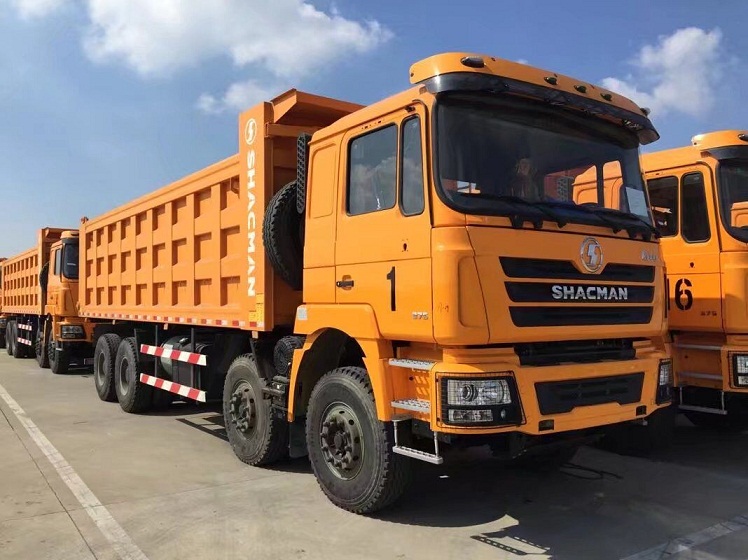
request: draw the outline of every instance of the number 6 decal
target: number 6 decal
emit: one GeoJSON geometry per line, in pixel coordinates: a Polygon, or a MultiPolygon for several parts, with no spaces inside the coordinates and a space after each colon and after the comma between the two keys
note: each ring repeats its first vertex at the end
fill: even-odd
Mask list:
{"type": "Polygon", "coordinates": [[[675,303],[677,308],[682,311],[687,311],[693,306],[693,296],[690,289],[692,285],[691,281],[685,278],[677,280],[675,287],[675,303]]]}

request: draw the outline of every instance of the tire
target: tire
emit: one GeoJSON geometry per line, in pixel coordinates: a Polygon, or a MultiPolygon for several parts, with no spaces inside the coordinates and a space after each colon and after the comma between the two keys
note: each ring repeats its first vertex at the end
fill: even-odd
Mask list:
{"type": "Polygon", "coordinates": [[[23,358],[27,357],[27,346],[18,342],[18,326],[15,321],[13,324],[13,347],[12,356],[17,359],[23,358]]]}
{"type": "Polygon", "coordinates": [[[278,375],[286,377],[290,377],[291,364],[294,351],[303,347],[304,339],[298,336],[287,336],[280,339],[276,344],[274,350],[274,363],[275,369],[278,375]]]}
{"type": "Polygon", "coordinates": [[[289,427],[284,417],[277,417],[270,408],[271,400],[263,397],[263,389],[267,383],[260,375],[254,358],[249,353],[238,357],[232,362],[225,380],[223,394],[223,413],[228,439],[236,456],[245,463],[256,466],[270,464],[286,457],[288,452],[288,443],[289,427]]]}
{"type": "Polygon", "coordinates": [[[116,397],[122,409],[129,413],[138,413],[147,411],[151,407],[153,388],[139,381],[139,368],[138,353],[134,336],[121,339],[115,358],[114,380],[116,397]]]}
{"type": "Polygon", "coordinates": [[[4,331],[0,332],[0,349],[6,348],[6,335],[4,331]]]}
{"type": "Polygon", "coordinates": [[[6,351],[9,356],[13,356],[13,349],[15,341],[14,336],[14,321],[7,321],[6,328],[6,351]]]}
{"type": "Polygon", "coordinates": [[[70,363],[70,353],[69,349],[55,350],[55,342],[50,335],[48,345],[48,353],[50,368],[54,374],[63,374],[67,373],[70,363]]]}
{"type": "Polygon", "coordinates": [[[318,483],[325,494],[338,507],[359,514],[373,513],[392,504],[403,494],[410,480],[412,463],[407,459],[393,452],[394,437],[392,424],[378,421],[372,388],[365,368],[344,367],[330,371],[322,377],[312,390],[307,413],[306,438],[310,461],[318,483]]]}
{"type": "Polygon", "coordinates": [[[49,331],[47,329],[47,321],[42,321],[39,329],[37,329],[35,340],[35,346],[34,348],[36,360],[40,368],[46,369],[50,367],[48,348],[49,331]]]}
{"type": "Polygon", "coordinates": [[[108,333],[101,336],[97,342],[94,353],[94,366],[93,373],[96,390],[100,399],[107,402],[117,402],[117,397],[115,389],[114,374],[117,351],[121,341],[121,337],[113,333],[108,333]]]}
{"type": "Polygon", "coordinates": [[[267,255],[275,272],[290,286],[295,290],[301,290],[302,286],[303,266],[303,248],[301,228],[303,218],[296,210],[296,187],[295,182],[291,182],[279,190],[271,199],[268,205],[263,223],[263,240],[267,255]]]}

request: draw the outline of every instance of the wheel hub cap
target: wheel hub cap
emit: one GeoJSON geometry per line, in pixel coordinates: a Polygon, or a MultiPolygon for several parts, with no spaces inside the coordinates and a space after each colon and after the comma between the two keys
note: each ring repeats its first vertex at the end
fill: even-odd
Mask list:
{"type": "Polygon", "coordinates": [[[236,386],[232,394],[230,401],[230,411],[231,421],[241,433],[248,434],[255,428],[256,420],[256,413],[255,396],[251,386],[248,382],[244,381],[236,386]]]}
{"type": "Polygon", "coordinates": [[[360,423],[356,415],[351,408],[342,403],[334,403],[324,412],[320,435],[320,443],[323,456],[328,466],[335,475],[344,479],[353,479],[360,471],[363,463],[362,461],[364,449],[360,423]]]}

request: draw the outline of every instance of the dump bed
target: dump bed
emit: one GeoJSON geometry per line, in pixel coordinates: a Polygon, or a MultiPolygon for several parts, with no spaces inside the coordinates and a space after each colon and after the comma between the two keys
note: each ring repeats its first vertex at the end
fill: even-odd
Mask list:
{"type": "Polygon", "coordinates": [[[67,230],[61,228],[44,228],[39,231],[36,246],[18,255],[9,258],[0,263],[2,290],[2,313],[7,314],[19,314],[42,315],[44,311],[44,302],[39,281],[41,269],[49,260],[51,245],[60,239],[62,232],[67,230]]]}
{"type": "Polygon", "coordinates": [[[301,292],[292,290],[274,275],[265,255],[262,239],[263,210],[274,193],[285,184],[296,178],[297,136],[303,132],[314,132],[360,107],[352,104],[291,90],[269,102],[262,103],[241,115],[239,121],[240,153],[94,219],[83,219],[81,227],[80,314],[85,317],[218,326],[269,331],[277,324],[293,324],[296,306],[301,302],[301,292]]]}

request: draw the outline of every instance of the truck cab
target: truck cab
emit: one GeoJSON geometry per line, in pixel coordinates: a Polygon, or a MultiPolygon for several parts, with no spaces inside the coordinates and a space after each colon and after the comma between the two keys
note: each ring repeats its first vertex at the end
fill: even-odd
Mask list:
{"type": "Polygon", "coordinates": [[[748,212],[748,131],[728,130],[695,135],[689,146],[643,155],[643,161],[652,208],[666,261],[669,290],[669,321],[676,380],[676,395],[680,408],[693,422],[701,425],[743,427],[748,425],[748,212]]]}
{"type": "Polygon", "coordinates": [[[78,316],[79,302],[79,232],[75,230],[67,230],[61,233],[60,239],[50,246],[49,264],[41,274],[46,276],[46,296],[45,311],[46,319],[44,326],[43,339],[50,355],[55,354],[58,359],[52,363],[59,363],[65,370],[71,362],[85,362],[91,355],[90,343],[93,327],[90,322],[78,316]]]}

